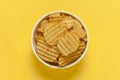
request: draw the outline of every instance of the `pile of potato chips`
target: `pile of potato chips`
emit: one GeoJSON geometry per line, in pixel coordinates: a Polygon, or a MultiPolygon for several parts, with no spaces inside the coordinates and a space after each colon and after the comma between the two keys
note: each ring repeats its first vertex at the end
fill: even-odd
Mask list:
{"type": "Polygon", "coordinates": [[[86,47],[87,39],[86,31],[85,30],[79,21],[70,15],[68,14],[56,12],[57,13],[50,14],[40,22],[40,24],[37,28],[37,30],[35,34],[36,48],[37,55],[44,61],[52,65],[54,65],[58,66],[63,67],[70,64],[71,63],[78,59],[82,54],[86,47]]]}

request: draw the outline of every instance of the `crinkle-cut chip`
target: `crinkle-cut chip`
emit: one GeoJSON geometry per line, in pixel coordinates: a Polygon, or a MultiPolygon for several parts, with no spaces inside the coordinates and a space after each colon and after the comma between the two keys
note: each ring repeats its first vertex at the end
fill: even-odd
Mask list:
{"type": "Polygon", "coordinates": [[[78,49],[78,51],[79,49],[82,53],[86,47],[86,43],[84,41],[80,41],[78,49]]]}
{"type": "Polygon", "coordinates": [[[43,34],[46,42],[50,45],[56,45],[57,43],[57,41],[62,34],[66,31],[66,28],[64,24],[60,23],[57,23],[51,26],[46,26],[46,27],[43,34]]]}
{"type": "Polygon", "coordinates": [[[70,16],[66,16],[63,21],[63,23],[70,24],[68,23],[73,23],[74,21],[74,19],[70,16]]]}
{"type": "Polygon", "coordinates": [[[79,45],[79,47],[87,45],[85,43],[85,42],[80,40],[79,45]]]}
{"type": "Polygon", "coordinates": [[[48,21],[47,20],[43,20],[40,24],[40,25],[37,30],[39,32],[43,32],[45,28],[48,24],[48,21]]]}
{"type": "Polygon", "coordinates": [[[70,24],[66,24],[67,29],[71,29],[73,27],[73,23],[68,23],[70,24]]]}
{"type": "Polygon", "coordinates": [[[79,55],[81,55],[81,51],[80,50],[76,50],[76,51],[71,54],[70,54],[67,56],[60,55],[59,57],[59,61],[62,61],[69,58],[69,59],[74,56],[79,55]]]}
{"type": "Polygon", "coordinates": [[[66,16],[63,21],[63,22],[69,30],[70,29],[72,28],[74,23],[74,19],[70,16],[66,16]]]}
{"type": "Polygon", "coordinates": [[[66,15],[62,13],[61,14],[61,15],[64,19],[66,16],[66,15]]]}
{"type": "Polygon", "coordinates": [[[58,12],[51,14],[48,15],[49,18],[58,17],[60,16],[60,13],[58,12]]]}
{"type": "Polygon", "coordinates": [[[74,24],[72,29],[70,30],[71,32],[76,34],[77,36],[78,34],[79,39],[84,38],[86,35],[86,33],[79,21],[78,21],[74,19],[74,24]]]}
{"type": "Polygon", "coordinates": [[[35,41],[37,42],[42,36],[40,33],[36,33],[35,36],[35,41]]]}
{"type": "Polygon", "coordinates": [[[63,19],[60,17],[58,18],[50,18],[49,21],[61,21],[63,19]]]}
{"type": "Polygon", "coordinates": [[[68,65],[78,59],[81,55],[81,50],[80,52],[79,50],[67,56],[63,56],[61,55],[58,60],[60,60],[58,62],[59,66],[63,67],[64,66],[68,65]]]}
{"type": "Polygon", "coordinates": [[[87,37],[84,37],[83,39],[86,43],[87,41],[87,37]]]}
{"type": "Polygon", "coordinates": [[[69,60],[65,60],[61,62],[59,62],[59,66],[61,66],[62,67],[67,65],[73,62],[79,58],[79,55],[78,55],[71,57],[69,60]]]}
{"type": "Polygon", "coordinates": [[[79,38],[74,34],[70,32],[68,32],[66,31],[65,35],[60,37],[58,40],[57,47],[59,51],[62,55],[67,56],[72,53],[76,51],[79,45],[79,38]]]}
{"type": "Polygon", "coordinates": [[[52,21],[60,21],[64,20],[64,17],[62,16],[57,17],[49,18],[50,23],[52,21]]]}
{"type": "Polygon", "coordinates": [[[49,22],[54,21],[63,21],[65,16],[61,16],[63,15],[55,17],[50,17],[48,20],[49,22]]]}
{"type": "Polygon", "coordinates": [[[58,56],[59,56],[59,52],[58,51],[55,47],[56,46],[48,46],[44,40],[44,38],[40,38],[37,43],[36,51],[39,57],[43,60],[49,62],[55,62],[56,61],[58,56]]]}
{"type": "Polygon", "coordinates": [[[47,26],[46,24],[46,26],[43,33],[46,31],[47,31],[52,27],[58,25],[58,22],[54,21],[56,22],[49,22],[47,26]]]}

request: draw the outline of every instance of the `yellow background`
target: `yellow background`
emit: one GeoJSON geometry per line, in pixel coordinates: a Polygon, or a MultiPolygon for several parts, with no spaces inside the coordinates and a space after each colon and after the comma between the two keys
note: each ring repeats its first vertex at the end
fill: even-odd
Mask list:
{"type": "Polygon", "coordinates": [[[1,0],[0,3],[0,80],[120,80],[120,26],[120,0],[1,0]],[[56,10],[66,10],[71,12],[75,14],[81,18],[86,25],[89,33],[90,41],[88,50],[86,55],[83,60],[76,65],[70,68],[61,70],[49,68],[47,67],[37,60],[33,53],[31,46],[30,39],[32,30],[34,25],[39,18],[45,14],[49,12],[56,10]]]}

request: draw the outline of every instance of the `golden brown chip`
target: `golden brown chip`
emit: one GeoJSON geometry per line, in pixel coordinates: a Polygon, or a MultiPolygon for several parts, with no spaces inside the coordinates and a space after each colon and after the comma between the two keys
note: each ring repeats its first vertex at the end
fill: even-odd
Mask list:
{"type": "Polygon", "coordinates": [[[52,62],[56,61],[58,56],[59,56],[59,52],[56,50],[55,46],[48,46],[44,40],[43,38],[40,38],[37,43],[37,53],[40,58],[45,61],[52,62]]]}
{"type": "Polygon", "coordinates": [[[66,32],[65,35],[60,37],[58,41],[57,46],[58,50],[60,51],[62,55],[66,56],[76,51],[79,45],[78,46],[79,42],[79,38],[74,34],[70,32],[66,32]]]}
{"type": "Polygon", "coordinates": [[[79,21],[78,23],[78,21],[74,19],[74,24],[72,29],[71,30],[72,33],[74,33],[79,36],[79,40],[81,38],[84,38],[86,36],[86,32],[85,31],[80,23],[79,21]]]}
{"type": "MultiPolygon", "coordinates": [[[[66,30],[66,28],[64,24],[60,23],[55,23],[51,26],[46,26],[46,27],[43,34],[44,34],[45,41],[50,45],[56,45],[58,43],[56,43],[58,39],[66,30]]],[[[51,24],[52,24],[52,23],[51,22],[51,24]]]]}
{"type": "Polygon", "coordinates": [[[80,52],[79,50],[67,56],[62,56],[62,54],[59,58],[59,63],[58,61],[59,66],[65,66],[69,64],[78,59],[81,55],[81,50],[80,52]]]}
{"type": "Polygon", "coordinates": [[[35,36],[35,41],[37,42],[42,36],[40,33],[36,33],[35,36]]]}
{"type": "Polygon", "coordinates": [[[61,15],[64,19],[66,16],[66,15],[62,13],[61,14],[61,15]]]}

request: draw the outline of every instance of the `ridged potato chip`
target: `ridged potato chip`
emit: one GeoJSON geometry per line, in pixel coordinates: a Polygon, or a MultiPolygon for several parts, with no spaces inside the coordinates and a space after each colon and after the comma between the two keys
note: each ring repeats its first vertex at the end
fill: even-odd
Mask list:
{"type": "Polygon", "coordinates": [[[59,16],[57,17],[49,18],[48,21],[50,22],[54,22],[52,21],[56,22],[54,21],[60,21],[64,20],[64,17],[63,16],[59,16]]]}
{"type": "Polygon", "coordinates": [[[64,36],[60,37],[58,41],[57,46],[58,49],[62,55],[66,56],[70,54],[71,54],[71,53],[76,51],[79,45],[78,46],[79,41],[79,38],[74,34],[70,32],[66,32],[64,36]]]}
{"type": "Polygon", "coordinates": [[[36,32],[35,37],[35,41],[38,42],[38,40],[42,37],[41,33],[36,32]]]}
{"type": "Polygon", "coordinates": [[[56,45],[57,43],[57,41],[62,34],[66,31],[66,28],[64,24],[60,23],[56,22],[58,23],[54,23],[51,27],[51,24],[50,26],[46,26],[46,27],[43,34],[44,34],[45,41],[50,45],[56,45]]]}
{"type": "Polygon", "coordinates": [[[59,56],[59,52],[56,50],[55,45],[53,48],[51,45],[51,47],[47,45],[43,38],[40,38],[37,43],[37,51],[36,49],[38,56],[39,54],[39,57],[45,61],[50,62],[55,62],[56,61],[58,56],[59,56]]]}
{"type": "Polygon", "coordinates": [[[60,56],[58,60],[59,60],[58,63],[59,66],[65,66],[69,64],[78,59],[81,55],[81,50],[80,52],[79,50],[67,56],[60,56]]]}
{"type": "Polygon", "coordinates": [[[48,15],[49,18],[54,18],[55,16],[55,18],[60,16],[60,13],[58,12],[51,14],[48,15]]]}
{"type": "Polygon", "coordinates": [[[43,20],[40,24],[40,25],[37,30],[39,32],[43,32],[45,27],[48,25],[48,21],[47,20],[43,20]]]}
{"type": "Polygon", "coordinates": [[[74,19],[74,25],[72,29],[71,28],[71,32],[76,34],[80,39],[85,37],[86,35],[86,33],[81,24],[81,23],[74,19]]]}
{"type": "Polygon", "coordinates": [[[73,27],[74,23],[74,19],[70,16],[66,16],[63,21],[63,25],[64,23],[68,29],[71,29],[73,27]]]}
{"type": "Polygon", "coordinates": [[[82,52],[83,52],[86,46],[86,43],[84,41],[80,41],[78,49],[79,50],[82,52]]]}

